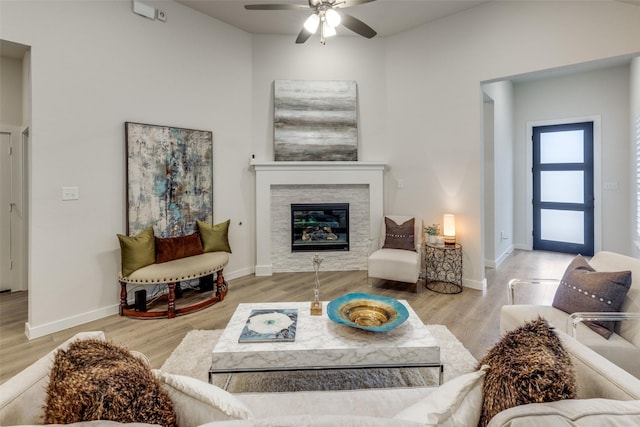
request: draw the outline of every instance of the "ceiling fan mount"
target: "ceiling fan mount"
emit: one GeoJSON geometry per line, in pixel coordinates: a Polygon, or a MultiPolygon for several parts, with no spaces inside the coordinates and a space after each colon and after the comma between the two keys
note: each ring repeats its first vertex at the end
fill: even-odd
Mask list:
{"type": "Polygon", "coordinates": [[[335,28],[341,25],[362,36],[368,38],[374,37],[377,33],[368,25],[356,18],[342,11],[342,9],[362,4],[371,2],[376,0],[308,0],[308,5],[293,4],[289,3],[277,4],[263,4],[245,5],[245,9],[250,10],[311,10],[312,14],[307,18],[302,29],[296,39],[296,43],[300,44],[305,42],[320,28],[320,42],[325,45],[325,37],[329,37],[336,34],[335,28]]]}

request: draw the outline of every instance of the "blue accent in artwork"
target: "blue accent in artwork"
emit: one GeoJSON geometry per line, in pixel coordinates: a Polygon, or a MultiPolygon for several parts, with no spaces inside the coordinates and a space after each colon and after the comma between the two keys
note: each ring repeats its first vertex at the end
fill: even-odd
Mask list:
{"type": "Polygon", "coordinates": [[[373,332],[385,332],[394,329],[406,321],[409,317],[409,313],[406,307],[402,303],[395,299],[379,295],[363,293],[351,293],[342,296],[332,301],[327,304],[327,314],[330,319],[336,323],[373,332]],[[373,326],[359,325],[352,321],[344,315],[343,307],[358,301],[366,302],[371,301],[372,305],[383,305],[385,309],[393,313],[391,319],[385,324],[378,326],[373,326]]]}

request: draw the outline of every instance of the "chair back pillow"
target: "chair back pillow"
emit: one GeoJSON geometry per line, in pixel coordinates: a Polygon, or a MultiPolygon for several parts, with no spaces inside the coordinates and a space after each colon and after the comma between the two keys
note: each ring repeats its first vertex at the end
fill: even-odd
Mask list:
{"type": "Polygon", "coordinates": [[[385,217],[385,240],[383,248],[392,249],[401,249],[405,250],[416,251],[415,242],[415,218],[412,218],[406,221],[401,224],[397,224],[394,220],[386,216],[385,217]]]}

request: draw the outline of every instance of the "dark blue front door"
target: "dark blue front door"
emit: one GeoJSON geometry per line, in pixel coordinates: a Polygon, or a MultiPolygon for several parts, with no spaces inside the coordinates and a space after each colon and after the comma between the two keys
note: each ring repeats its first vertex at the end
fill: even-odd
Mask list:
{"type": "Polygon", "coordinates": [[[593,134],[593,122],[533,127],[533,245],[534,249],[587,255],[593,255],[594,249],[593,134]]]}

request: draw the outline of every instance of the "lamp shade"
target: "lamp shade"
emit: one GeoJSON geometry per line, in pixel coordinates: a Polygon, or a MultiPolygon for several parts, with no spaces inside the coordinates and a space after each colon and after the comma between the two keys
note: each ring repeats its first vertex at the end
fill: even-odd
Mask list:
{"type": "Polygon", "coordinates": [[[455,225],[455,215],[451,214],[444,214],[443,219],[443,233],[446,245],[450,245],[455,244],[455,238],[456,234],[455,225]]]}
{"type": "Polygon", "coordinates": [[[320,19],[318,15],[314,13],[308,17],[304,24],[304,28],[309,32],[313,34],[314,33],[315,33],[319,25],[320,21],[320,19]]]}

